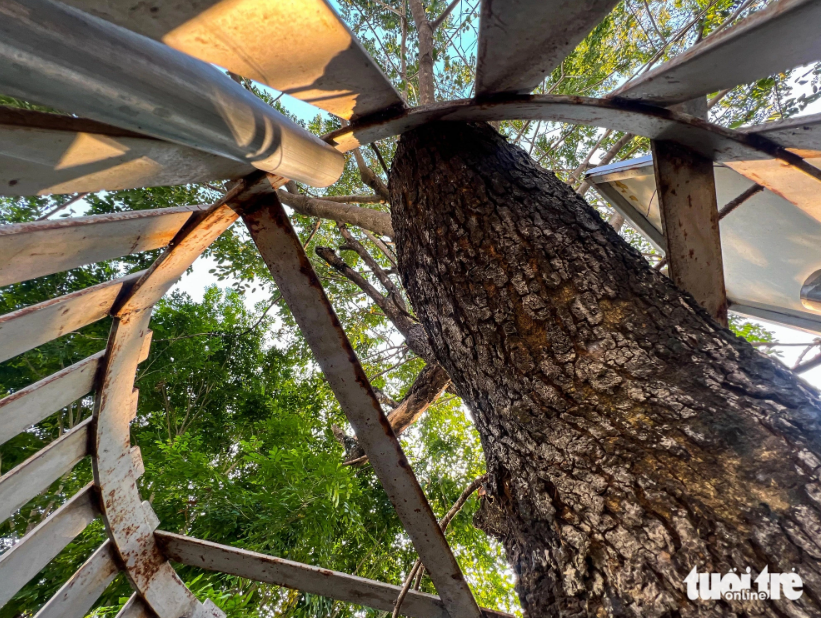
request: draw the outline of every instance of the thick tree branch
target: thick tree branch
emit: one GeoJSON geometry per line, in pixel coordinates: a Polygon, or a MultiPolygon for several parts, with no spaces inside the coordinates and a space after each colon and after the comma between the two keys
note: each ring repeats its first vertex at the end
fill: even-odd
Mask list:
{"type": "MultiPolygon", "coordinates": [[[[447,373],[438,365],[426,365],[417,377],[404,399],[389,412],[387,418],[394,432],[398,436],[403,433],[424,414],[427,409],[441,396],[450,383],[450,379],[447,373]]],[[[346,450],[346,458],[345,465],[364,465],[368,459],[355,437],[348,436],[337,427],[333,430],[338,440],[342,443],[346,450]]]]}
{"type": "Polygon", "coordinates": [[[352,225],[369,230],[381,236],[393,237],[393,231],[390,214],[375,210],[291,193],[280,189],[277,193],[282,203],[290,207],[300,214],[313,217],[318,217],[352,225]]]}
{"type": "Polygon", "coordinates": [[[376,195],[345,195],[341,196],[324,196],[320,198],[314,198],[337,203],[348,203],[352,204],[371,203],[386,203],[386,201],[383,197],[376,195]]]}
{"type": "Polygon", "coordinates": [[[399,405],[389,413],[388,419],[396,435],[400,435],[422,415],[432,403],[438,399],[450,383],[450,379],[447,373],[438,365],[427,365],[420,373],[406,396],[399,405]]]}
{"type": "Polygon", "coordinates": [[[420,105],[427,105],[435,102],[434,85],[433,40],[433,28],[427,17],[421,0],[409,0],[410,8],[418,34],[419,55],[418,60],[419,100],[420,105]]]}

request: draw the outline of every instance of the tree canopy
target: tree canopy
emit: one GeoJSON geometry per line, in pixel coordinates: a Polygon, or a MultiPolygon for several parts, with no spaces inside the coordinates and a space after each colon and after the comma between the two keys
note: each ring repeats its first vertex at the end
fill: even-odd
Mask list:
{"type": "MultiPolygon", "coordinates": [[[[168,530],[396,584],[405,580],[417,556],[369,465],[348,465],[348,451],[338,435],[352,433],[250,237],[241,225],[234,225],[205,252],[221,285],[207,288],[200,303],[180,291],[169,294],[153,311],[153,349],[136,377],[141,399],[131,435],[141,450],[146,469],[139,488],[168,530]],[[261,291],[267,299],[253,305],[246,299],[261,291]]],[[[323,191],[290,184],[282,199],[293,208],[293,222],[372,384],[380,390],[386,413],[403,400],[428,360],[409,342],[408,331],[417,323],[398,279],[391,238],[369,227],[315,215],[318,203],[351,204],[388,218],[387,175],[397,143],[392,138],[348,156],[342,179],[323,191]]],[[[602,96],[630,77],[682,52],[698,40],[764,7],[762,0],[624,0],[538,88],[535,92],[602,96]]],[[[473,93],[479,1],[339,0],[336,8],[410,105],[421,104],[419,6],[434,28],[432,48],[435,99],[467,98],[473,93]]],[[[457,396],[445,390],[413,425],[403,428],[402,443],[437,517],[443,517],[467,487],[485,472],[481,444],[468,413],[457,396]]],[[[584,171],[590,163],[623,160],[649,151],[647,140],[613,131],[557,123],[504,121],[496,129],[587,197],[606,220],[615,214],[584,185],[584,171]]],[[[200,599],[210,598],[229,616],[360,616],[378,613],[316,596],[185,567],[179,573],[200,599]]],[[[792,116],[819,98],[819,65],[777,75],[710,96],[711,120],[729,128],[792,116]]],[[[517,612],[512,576],[500,545],[471,525],[479,502],[472,497],[448,528],[448,538],[481,606],[517,612]]],[[[10,394],[105,348],[110,321],[103,320],[0,364],[0,396],[10,394]]],[[[0,289],[0,313],[5,313],[146,268],[157,255],[155,251],[51,275],[0,289]]],[[[215,202],[227,188],[218,184],[149,188],[87,195],[79,202],[81,214],[99,214],[215,202]]],[[[32,616],[103,540],[106,533],[98,520],[0,611],[0,618],[32,616]]],[[[0,447],[0,472],[6,472],[92,414],[92,398],[86,396],[0,447]]],[[[0,526],[0,552],[8,548],[92,478],[86,460],[0,526]]],[[[69,209],[59,210],[72,196],[0,198],[0,225],[68,215],[69,209]]],[[[304,121],[273,91],[237,76],[251,91],[319,136],[341,126],[339,120],[323,115],[304,121]]],[[[121,574],[98,602],[95,615],[114,615],[131,591],[121,574]]],[[[735,318],[733,330],[751,340],[766,341],[772,336],[761,328],[735,318]]],[[[655,262],[659,257],[635,231],[623,226],[620,233],[655,262]]],[[[43,109],[8,97],[0,97],[0,104],[43,109]]],[[[421,578],[421,590],[435,592],[428,577],[421,578]]]]}

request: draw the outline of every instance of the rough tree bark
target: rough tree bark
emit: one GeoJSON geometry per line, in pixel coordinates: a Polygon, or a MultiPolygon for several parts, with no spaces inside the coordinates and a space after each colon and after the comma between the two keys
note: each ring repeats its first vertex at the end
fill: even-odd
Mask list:
{"type": "Polygon", "coordinates": [[[711,320],[692,298],[654,270],[571,189],[486,125],[445,124],[427,126],[402,136],[393,164],[390,186],[399,265],[404,285],[439,360],[474,415],[485,453],[489,478],[477,525],[501,540],[518,578],[517,588],[526,616],[821,616],[821,514],[819,398],[789,372],[711,320]],[[752,567],[754,576],[767,565],[771,572],[799,572],[805,587],[799,601],[688,601],[684,581],[691,569],[719,573],[752,567]]]}

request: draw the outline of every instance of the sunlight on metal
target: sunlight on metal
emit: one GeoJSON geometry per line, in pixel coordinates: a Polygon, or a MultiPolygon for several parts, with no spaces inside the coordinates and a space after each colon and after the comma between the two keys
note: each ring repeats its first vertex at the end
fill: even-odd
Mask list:
{"type": "Polygon", "coordinates": [[[363,116],[393,107],[402,107],[402,100],[384,74],[328,3],[323,0],[229,0],[200,2],[174,1],[153,3],[139,0],[68,0],[67,4],[164,43],[195,58],[221,66],[241,76],[263,83],[345,119],[363,116]]]}
{"type": "MultiPolygon", "coordinates": [[[[805,203],[794,204],[768,189],[752,196],[720,222],[721,241],[727,297],[731,310],[815,333],[821,333],[821,306],[809,304],[802,289],[821,265],[821,216],[818,210],[805,203]]],[[[589,170],[587,177],[598,192],[662,253],[666,245],[662,230],[652,158],[648,156],[589,170]]],[[[754,180],[745,177],[727,165],[716,164],[715,169],[717,201],[720,208],[754,185],[754,180]]]]}

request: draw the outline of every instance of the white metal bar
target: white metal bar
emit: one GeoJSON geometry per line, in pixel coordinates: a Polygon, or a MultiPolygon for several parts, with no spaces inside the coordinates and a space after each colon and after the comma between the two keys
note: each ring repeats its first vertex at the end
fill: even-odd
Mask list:
{"type": "Polygon", "coordinates": [[[816,0],[775,0],[764,9],[752,15],[736,25],[707,38],[666,63],[642,75],[615,91],[611,96],[643,101],[664,106],[683,102],[741,84],[745,84],[814,61],[821,59],[821,39],[818,35],[818,25],[821,21],[821,4],[816,0]]]}
{"type": "Polygon", "coordinates": [[[485,100],[469,99],[418,107],[403,113],[377,120],[354,123],[326,135],[325,139],[334,142],[339,150],[347,151],[365,144],[399,134],[433,121],[452,121],[465,122],[511,120],[542,120],[602,127],[632,133],[652,139],[664,139],[678,142],[713,160],[740,160],[768,158],[777,156],[778,147],[740,132],[727,129],[682,113],[634,102],[561,95],[512,95],[504,99],[485,100]]]}
{"type": "Polygon", "coordinates": [[[1,0],[0,5],[0,88],[5,94],[40,103],[69,112],[243,162],[247,162],[260,169],[317,186],[326,186],[338,180],[345,162],[342,156],[210,65],[150,39],[52,0],[1,0]]]}
{"type": "Polygon", "coordinates": [[[158,550],[136,486],[134,465],[129,446],[130,438],[129,424],[136,414],[138,392],[133,387],[135,374],[146,334],[151,312],[150,308],[115,319],[109,341],[107,363],[102,372],[96,399],[94,416],[96,427],[94,450],[97,455],[92,459],[95,481],[100,490],[102,510],[112,542],[132,584],[155,613],[162,618],[175,618],[192,615],[199,604],[158,550]]]}
{"type": "Polygon", "coordinates": [[[129,448],[129,424],[136,413],[137,392],[133,387],[137,365],[147,356],[149,332],[148,326],[152,306],[208,245],[236,220],[238,213],[284,182],[282,178],[266,178],[260,174],[242,181],[219,203],[189,222],[177,236],[174,242],[118,303],[107,350],[106,364],[100,376],[94,415],[96,421],[94,475],[102,496],[103,515],[119,558],[139,596],[140,603],[134,602],[128,611],[139,613],[142,602],[161,618],[177,618],[183,615],[199,618],[221,616],[221,612],[212,603],[199,604],[159,551],[154,540],[151,517],[143,504],[134,482],[139,469],[129,448]]]}
{"type": "Polygon", "coordinates": [[[105,352],[100,352],[37,382],[0,400],[0,445],[26,429],[87,394],[92,390],[95,376],[105,352]]]}
{"type": "Polygon", "coordinates": [[[115,560],[115,553],[111,542],[107,540],[90,557],[37,613],[34,618],[83,618],[88,612],[96,601],[118,574],[119,570],[115,560]]]}
{"type": "Polygon", "coordinates": [[[138,593],[134,593],[117,614],[116,618],[155,618],[154,614],[150,611],[142,600],[138,593]]]}
{"type": "Polygon", "coordinates": [[[47,488],[55,481],[71,469],[89,453],[88,449],[91,419],[87,419],[8,472],[0,478],[0,522],[4,521],[18,509],[47,488]]]}
{"type": "MultiPolygon", "coordinates": [[[[306,592],[383,611],[391,612],[402,587],[297,562],[162,531],[155,531],[155,537],[168,558],[179,563],[306,592]]],[[[449,618],[444,605],[439,597],[416,591],[409,591],[402,605],[401,614],[414,618],[449,618]]],[[[480,613],[486,618],[510,618],[509,614],[482,608],[480,613]]]]}
{"type": "Polygon", "coordinates": [[[446,606],[451,618],[476,617],[479,613],[478,607],[432,511],[378,402],[314,270],[277,197],[273,194],[264,205],[243,215],[243,219],[296,320],[339,403],[353,427],[373,467],[446,606]]]}
{"type": "Polygon", "coordinates": [[[617,0],[482,0],[477,57],[476,82],[476,96],[486,96],[498,93],[527,94],[540,84],[610,11],[617,4],[617,0]]]}
{"type": "Polygon", "coordinates": [[[375,62],[326,0],[243,0],[236,2],[217,2],[205,4],[180,0],[164,1],[158,11],[153,11],[154,6],[135,0],[68,0],[67,4],[164,43],[191,56],[226,68],[237,74],[266,84],[343,118],[366,115],[402,105],[401,98],[375,62]]]}
{"type": "Polygon", "coordinates": [[[244,177],[255,169],[250,163],[238,161],[85,119],[18,109],[0,107],[0,194],[24,196],[125,189],[148,186],[166,186],[244,177]]]}
{"type": "Polygon", "coordinates": [[[90,483],[21,539],[17,544],[0,557],[0,608],[4,605],[28,582],[88,526],[98,514],[93,484],[90,483]]]}
{"type": "Polygon", "coordinates": [[[195,212],[206,210],[201,205],[173,208],[125,212],[0,226],[0,286],[31,279],[101,261],[165,247],[195,212]]]}
{"type": "Polygon", "coordinates": [[[723,162],[745,176],[809,211],[821,213],[821,169],[813,164],[821,161],[809,161],[762,136],[726,129],[682,113],[634,102],[553,95],[511,96],[505,100],[480,101],[466,100],[421,107],[393,117],[371,122],[356,123],[328,134],[325,138],[337,144],[337,148],[344,151],[407,131],[432,121],[494,121],[508,119],[547,120],[604,127],[637,134],[652,139],[674,141],[710,160],[723,162]]]}
{"type": "Polygon", "coordinates": [[[730,298],[729,307],[731,312],[781,325],[787,325],[814,334],[821,335],[821,316],[807,312],[785,311],[782,307],[759,304],[751,304],[747,302],[736,302],[730,298]]]}
{"type": "Polygon", "coordinates": [[[792,118],[785,120],[739,129],[745,133],[762,136],[786,148],[807,151],[811,152],[807,154],[800,153],[805,157],[821,155],[821,113],[805,116],[792,118]]]}
{"type": "Polygon", "coordinates": [[[106,317],[124,287],[136,282],[143,273],[136,273],[126,277],[113,280],[0,316],[0,363],[26,351],[106,317]]]}

